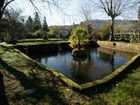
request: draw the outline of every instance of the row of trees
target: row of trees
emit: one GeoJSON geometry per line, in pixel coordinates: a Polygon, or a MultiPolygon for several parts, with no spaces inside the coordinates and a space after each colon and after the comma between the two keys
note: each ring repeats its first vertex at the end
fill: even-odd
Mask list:
{"type": "Polygon", "coordinates": [[[14,42],[19,39],[28,38],[40,38],[45,37],[43,38],[47,39],[47,33],[49,30],[46,19],[46,18],[45,16],[42,24],[38,13],[36,12],[35,11],[35,15],[33,19],[30,15],[26,21],[25,20],[23,16],[21,16],[21,10],[17,11],[7,10],[4,12],[3,18],[0,23],[0,37],[2,41],[5,41],[10,43],[14,42]]]}
{"type": "MultiPolygon", "coordinates": [[[[6,7],[10,5],[11,3],[12,2],[16,0],[1,0],[0,5],[0,22],[3,15],[4,18],[3,18],[3,22],[1,22],[1,32],[4,33],[2,29],[3,27],[7,28],[8,31],[5,31],[6,32],[5,37],[7,34],[7,33],[9,30],[9,28],[14,31],[15,30],[11,28],[14,28],[12,24],[17,23],[17,26],[14,26],[18,28],[16,31],[16,34],[13,32],[9,32],[9,35],[13,36],[11,34],[18,35],[19,33],[21,37],[22,36],[21,34],[26,34],[25,33],[25,32],[34,36],[33,32],[34,33],[37,33],[35,34],[36,36],[34,37],[37,37],[48,33],[45,32],[48,32],[48,28],[45,16],[44,19],[43,25],[42,25],[40,20],[39,15],[36,11],[34,20],[31,16],[29,16],[27,21],[25,22],[24,23],[24,19],[12,19],[12,21],[9,19],[5,18],[7,16],[5,15],[4,17],[4,15],[6,12],[6,7]],[[3,24],[4,22],[4,26],[3,24]],[[5,24],[6,23],[8,24],[5,24]]],[[[98,0],[98,5],[97,7],[101,9],[110,17],[111,17],[111,25],[109,26],[110,31],[108,33],[108,28],[106,28],[107,33],[111,34],[110,35],[110,40],[114,40],[114,26],[116,17],[120,16],[122,14],[126,11],[131,7],[131,9],[134,5],[139,3],[139,1],[137,0],[128,0],[98,0]]],[[[83,7],[83,14],[87,23],[85,26],[88,34],[89,39],[93,37],[90,36],[93,34],[95,34],[95,32],[89,20],[91,19],[91,17],[90,10],[85,10],[83,7]]],[[[56,5],[58,8],[57,1],[61,1],[59,0],[40,0],[40,1],[49,3],[56,5]]],[[[37,9],[33,1],[36,1],[34,0],[29,0],[32,4],[35,9],[37,9]]],[[[94,2],[93,0],[89,0],[89,1],[94,2]]],[[[98,30],[101,31],[106,31],[104,30],[98,30]]],[[[96,5],[91,5],[94,6],[96,5]]],[[[98,32],[97,30],[96,32],[98,32]]]]}
{"type": "Polygon", "coordinates": [[[48,32],[49,29],[47,23],[45,15],[44,17],[43,24],[41,24],[41,20],[38,13],[36,12],[35,11],[35,15],[34,20],[30,15],[28,18],[26,22],[25,23],[26,28],[27,26],[28,32],[34,32],[40,29],[44,30],[44,31],[48,32]]]}
{"type": "MultiPolygon", "coordinates": [[[[35,10],[39,11],[38,7],[36,5],[37,2],[41,2],[40,3],[42,2],[49,6],[50,8],[53,7],[60,8],[59,5],[59,1],[62,1],[60,0],[24,0],[28,2],[26,3],[31,3],[35,10]]],[[[7,8],[8,7],[9,7],[12,2],[17,1],[15,0],[1,0],[0,3],[0,22],[2,18],[4,13],[7,8]]],[[[12,8],[11,6],[10,8],[12,8]]]]}
{"type": "Polygon", "coordinates": [[[96,10],[97,8],[103,10],[103,12],[107,14],[111,19],[111,22],[109,27],[110,29],[110,35],[109,40],[114,40],[114,32],[115,32],[114,30],[115,26],[114,28],[115,24],[115,20],[117,17],[127,13],[129,15],[130,15],[129,10],[132,9],[140,3],[139,0],[98,0],[98,1],[96,4],[94,0],[89,0],[90,2],[91,3],[88,6],[88,7],[83,8],[82,6],[82,13],[86,22],[88,23],[86,24],[90,24],[91,14],[92,11],[90,10],[89,6],[91,4],[93,5],[90,7],[97,7],[96,10]]]}

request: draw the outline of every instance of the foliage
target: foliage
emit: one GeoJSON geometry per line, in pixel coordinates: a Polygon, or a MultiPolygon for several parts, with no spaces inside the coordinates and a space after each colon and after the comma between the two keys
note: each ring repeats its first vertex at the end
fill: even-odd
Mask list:
{"type": "Polygon", "coordinates": [[[5,18],[1,20],[0,27],[1,25],[0,29],[0,33],[4,36],[1,36],[3,40],[3,41],[7,41],[8,40],[4,40],[4,38],[9,39],[11,39],[10,43],[11,42],[13,42],[12,40],[19,39],[23,38],[23,36],[26,32],[23,22],[23,20],[21,16],[20,15],[21,12],[19,11],[15,12],[8,10],[10,11],[6,11],[4,15],[5,17],[5,18]],[[8,38],[5,37],[10,37],[8,38]]]}
{"type": "Polygon", "coordinates": [[[35,32],[35,34],[38,38],[42,38],[46,36],[47,36],[47,32],[42,29],[39,29],[39,30],[35,32]]]}
{"type": "Polygon", "coordinates": [[[133,32],[134,28],[133,27],[133,23],[126,22],[128,23],[121,23],[115,26],[115,32],[114,30],[115,35],[117,33],[126,33],[133,32]]]}
{"type": "Polygon", "coordinates": [[[69,38],[69,37],[71,33],[71,26],[67,26],[63,25],[65,26],[53,26],[49,27],[49,34],[48,32],[49,38],[69,38]]]}
{"type": "Polygon", "coordinates": [[[59,35],[60,29],[60,27],[54,26],[52,27],[50,27],[49,32],[48,34],[49,38],[57,38],[61,35],[59,35]]]}
{"type": "Polygon", "coordinates": [[[15,43],[14,37],[13,37],[8,33],[3,33],[3,41],[7,42],[8,43],[15,43]]]}
{"type": "MultiPolygon", "coordinates": [[[[98,7],[102,9],[111,19],[110,31],[111,33],[109,39],[109,40],[113,41],[114,39],[114,30],[116,16],[117,17],[121,15],[130,9],[132,9],[133,6],[134,8],[134,4],[137,3],[137,0],[99,0],[99,2],[98,7]]],[[[89,0],[92,1],[94,0],[89,0]]]]}
{"type": "Polygon", "coordinates": [[[33,32],[33,20],[31,16],[29,16],[25,24],[25,26],[28,32],[33,32]]]}
{"type": "Polygon", "coordinates": [[[35,12],[34,25],[34,31],[39,30],[41,27],[41,23],[40,18],[38,12],[35,12]]]}
{"type": "Polygon", "coordinates": [[[105,24],[100,27],[99,28],[98,30],[97,28],[96,35],[96,39],[101,40],[108,40],[109,38],[110,33],[110,29],[108,25],[106,24],[105,24]]]}
{"type": "Polygon", "coordinates": [[[72,31],[71,35],[69,39],[70,45],[72,48],[76,48],[80,49],[82,47],[86,44],[87,44],[86,39],[87,41],[87,32],[84,28],[80,27],[74,27],[72,31]]]}
{"type": "Polygon", "coordinates": [[[136,38],[136,36],[134,35],[130,35],[130,43],[133,43],[137,41],[136,38]]]}
{"type": "Polygon", "coordinates": [[[44,16],[43,29],[44,31],[48,32],[49,30],[48,23],[47,25],[46,17],[44,16]]]}

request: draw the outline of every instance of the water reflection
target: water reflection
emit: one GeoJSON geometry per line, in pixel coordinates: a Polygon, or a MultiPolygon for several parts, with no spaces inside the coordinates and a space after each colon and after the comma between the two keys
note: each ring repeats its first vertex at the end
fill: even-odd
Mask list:
{"type": "Polygon", "coordinates": [[[100,48],[96,49],[96,48],[94,49],[89,49],[88,51],[88,55],[86,59],[81,59],[73,58],[71,55],[71,51],[65,51],[64,53],[62,49],[60,53],[59,51],[58,54],[54,55],[47,55],[46,53],[46,56],[38,56],[36,57],[39,61],[40,62],[45,65],[49,66],[57,70],[73,80],[80,84],[87,82],[96,80],[104,77],[112,72],[117,68],[122,65],[126,62],[133,56],[136,54],[123,52],[116,51],[100,48]]]}
{"type": "Polygon", "coordinates": [[[111,70],[114,71],[115,70],[114,66],[115,68],[114,62],[115,64],[114,59],[115,52],[109,54],[101,52],[98,50],[99,52],[99,59],[100,59],[105,62],[109,62],[111,67],[111,70]]]}

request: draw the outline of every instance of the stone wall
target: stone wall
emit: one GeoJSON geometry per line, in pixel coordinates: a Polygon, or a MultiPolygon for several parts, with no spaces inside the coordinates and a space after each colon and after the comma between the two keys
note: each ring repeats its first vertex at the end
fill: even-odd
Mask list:
{"type": "Polygon", "coordinates": [[[124,51],[131,52],[140,53],[140,43],[131,43],[119,42],[115,42],[103,41],[99,41],[97,42],[100,47],[102,47],[116,50],[124,51]]]}

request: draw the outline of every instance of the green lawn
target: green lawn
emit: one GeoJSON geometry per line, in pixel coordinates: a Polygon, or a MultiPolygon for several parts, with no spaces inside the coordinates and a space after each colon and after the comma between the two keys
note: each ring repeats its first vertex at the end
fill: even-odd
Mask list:
{"type": "Polygon", "coordinates": [[[97,101],[98,102],[102,105],[102,103],[109,105],[140,105],[140,67],[135,70],[134,70],[130,73],[126,75],[126,77],[122,80],[118,82],[112,86],[107,87],[103,87],[100,89],[95,90],[98,91],[96,92],[90,93],[90,97],[94,99],[93,103],[97,101]],[[99,94],[98,90],[99,91],[101,92],[99,94]]]}
{"type": "MultiPolygon", "coordinates": [[[[7,96],[6,97],[10,105],[140,105],[140,67],[130,68],[131,72],[127,73],[124,75],[119,79],[111,84],[103,85],[95,88],[87,89],[86,90],[81,92],[79,91],[74,90],[66,86],[60,79],[56,77],[50,72],[45,70],[39,66],[32,62],[24,56],[14,50],[10,48],[0,46],[0,71],[3,75],[4,76],[3,83],[4,81],[4,86],[0,85],[0,93],[7,96]]],[[[0,98],[0,102],[2,101],[0,98]]],[[[140,62],[138,62],[139,64],[140,65],[140,62]]],[[[1,94],[0,97],[1,99],[1,94]]]]}
{"type": "Polygon", "coordinates": [[[38,39],[29,39],[17,41],[19,42],[15,45],[18,46],[25,46],[36,45],[49,44],[57,44],[64,43],[68,43],[68,40],[60,39],[52,38],[48,40],[38,39]]]}

